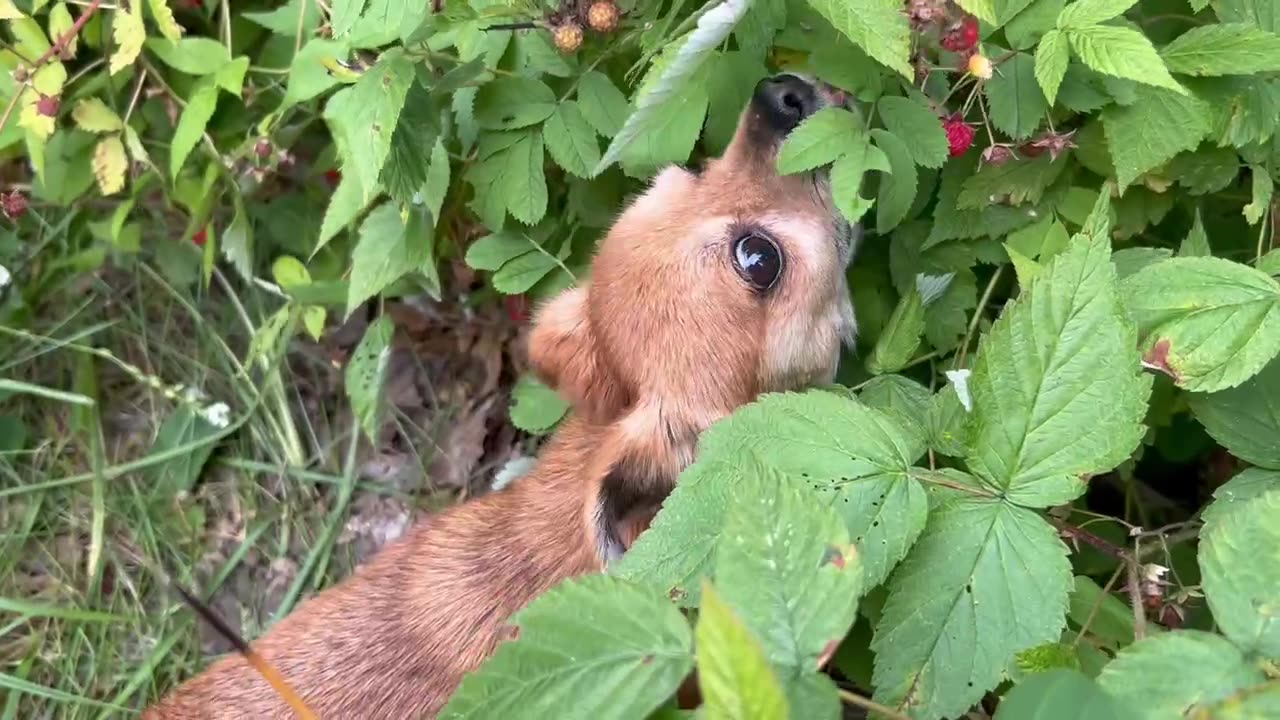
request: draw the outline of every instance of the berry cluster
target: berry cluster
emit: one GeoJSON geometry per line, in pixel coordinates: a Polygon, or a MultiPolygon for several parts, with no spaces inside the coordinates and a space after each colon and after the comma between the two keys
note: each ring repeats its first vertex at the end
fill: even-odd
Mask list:
{"type": "Polygon", "coordinates": [[[594,0],[584,7],[580,5],[576,8],[564,7],[547,17],[547,25],[551,31],[555,46],[563,53],[572,54],[580,48],[585,38],[584,25],[594,31],[601,33],[611,33],[618,27],[621,12],[613,0],[594,0]]]}

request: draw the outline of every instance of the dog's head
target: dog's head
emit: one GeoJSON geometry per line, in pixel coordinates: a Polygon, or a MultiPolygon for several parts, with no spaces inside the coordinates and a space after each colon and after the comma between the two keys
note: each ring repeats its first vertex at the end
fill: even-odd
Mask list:
{"type": "Polygon", "coordinates": [[[588,280],[539,309],[531,339],[531,361],[537,374],[570,401],[576,414],[611,428],[599,496],[602,520],[607,526],[638,504],[665,497],[679,472],[691,462],[697,437],[707,426],[763,393],[832,380],[843,344],[852,341],[855,322],[844,275],[859,234],[834,209],[824,171],[781,176],[775,167],[778,150],[786,135],[813,112],[844,99],[825,86],[788,73],[759,82],[726,152],[696,172],[669,166],[623,211],[599,247],[588,280]]]}

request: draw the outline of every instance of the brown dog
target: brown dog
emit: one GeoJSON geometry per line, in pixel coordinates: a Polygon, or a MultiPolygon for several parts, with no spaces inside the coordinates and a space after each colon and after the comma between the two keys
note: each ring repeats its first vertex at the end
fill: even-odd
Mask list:
{"type": "MultiPolygon", "coordinates": [[[[565,292],[539,311],[529,347],[533,366],[543,379],[572,402],[573,415],[547,444],[535,469],[505,489],[451,508],[387,547],[349,579],[305,602],[252,645],[322,718],[417,718],[438,714],[462,677],[491,655],[509,615],[565,577],[599,571],[631,545],[693,457],[698,433],[763,392],[831,381],[843,343],[851,340],[855,325],[844,275],[857,235],[833,208],[822,172],[780,177],[775,168],[777,149],[789,130],[834,97],[825,89],[794,75],[781,75],[759,83],[727,151],[698,173],[669,167],[621,214],[598,250],[589,282],[565,292]]],[[[290,718],[288,707],[239,655],[218,662],[142,715],[149,720],[205,718],[290,718]]]]}

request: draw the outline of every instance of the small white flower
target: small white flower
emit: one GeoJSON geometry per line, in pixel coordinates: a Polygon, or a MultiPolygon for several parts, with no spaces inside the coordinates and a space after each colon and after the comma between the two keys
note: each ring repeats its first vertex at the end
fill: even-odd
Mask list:
{"type": "Polygon", "coordinates": [[[971,374],[969,369],[946,371],[945,375],[952,384],[959,399],[966,412],[972,412],[972,399],[967,386],[967,382],[971,374]]]}
{"type": "Polygon", "coordinates": [[[10,283],[11,279],[11,275],[7,268],[0,264],[0,289],[2,289],[10,283]]]}
{"type": "Polygon", "coordinates": [[[187,402],[194,403],[203,400],[206,396],[200,388],[192,386],[188,386],[183,389],[182,396],[187,402]]]}
{"type": "Polygon", "coordinates": [[[230,408],[226,403],[218,402],[201,410],[201,414],[204,419],[212,425],[220,429],[224,429],[230,425],[230,408]]]}

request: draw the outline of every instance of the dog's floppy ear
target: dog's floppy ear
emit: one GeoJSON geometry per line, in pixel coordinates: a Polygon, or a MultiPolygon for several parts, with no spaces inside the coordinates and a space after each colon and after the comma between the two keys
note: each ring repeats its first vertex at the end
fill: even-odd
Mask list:
{"type": "Polygon", "coordinates": [[[598,422],[607,422],[617,415],[629,402],[628,393],[609,366],[590,323],[587,310],[588,291],[585,285],[564,291],[537,311],[530,340],[530,360],[534,373],[571,403],[574,411],[598,422]]]}

